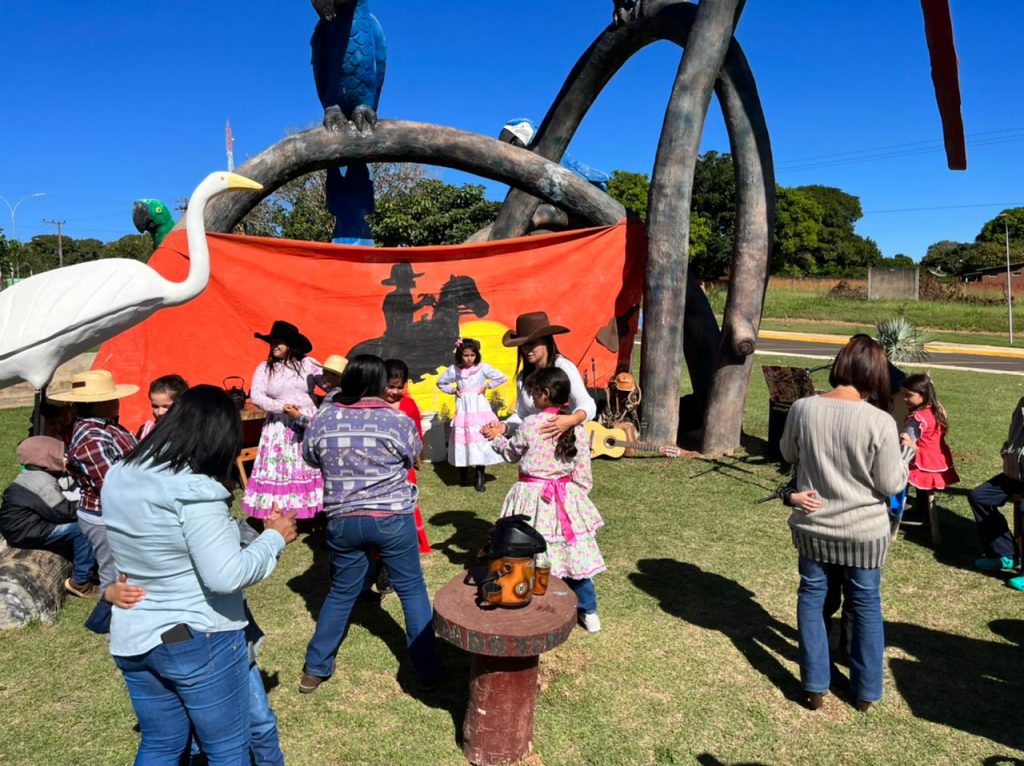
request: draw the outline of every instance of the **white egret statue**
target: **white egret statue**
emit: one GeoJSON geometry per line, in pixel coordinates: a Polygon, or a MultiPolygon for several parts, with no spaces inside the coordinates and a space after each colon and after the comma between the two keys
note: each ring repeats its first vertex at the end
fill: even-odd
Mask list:
{"type": "Polygon", "coordinates": [[[182,304],[196,297],[207,287],[210,274],[209,250],[206,237],[204,213],[207,202],[215,195],[231,190],[262,190],[262,185],[234,173],[216,171],[207,177],[195,188],[185,213],[190,272],[182,283],[169,281],[147,265],[131,259],[106,259],[82,263],[41,273],[0,292],[0,388],[25,380],[40,391],[48,384],[58,365],[139,323],[160,309],[182,304]]]}

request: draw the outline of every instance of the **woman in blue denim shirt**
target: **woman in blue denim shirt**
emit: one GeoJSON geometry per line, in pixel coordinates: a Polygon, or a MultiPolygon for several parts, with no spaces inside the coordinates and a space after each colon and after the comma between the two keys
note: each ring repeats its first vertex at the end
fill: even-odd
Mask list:
{"type": "Polygon", "coordinates": [[[230,494],[221,482],[226,480],[241,443],[241,423],[232,401],[218,388],[201,384],[184,393],[146,441],[109,472],[102,491],[109,543],[118,571],[126,575],[129,583],[144,588],[147,596],[130,609],[113,608],[109,648],[124,677],[143,734],[135,763],[176,765],[187,748],[192,729],[212,766],[248,763],[250,742],[249,699],[249,660],[244,630],[246,623],[242,590],[270,576],[285,545],[295,539],[294,517],[271,515],[259,537],[242,550],[238,527],[229,514],[230,494]]]}

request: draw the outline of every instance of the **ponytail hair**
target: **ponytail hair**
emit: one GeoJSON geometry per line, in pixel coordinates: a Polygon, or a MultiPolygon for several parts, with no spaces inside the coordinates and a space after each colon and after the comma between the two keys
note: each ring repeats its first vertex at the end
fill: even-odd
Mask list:
{"type": "MultiPolygon", "coordinates": [[[[555,407],[559,407],[559,414],[571,414],[569,399],[571,388],[571,382],[565,372],[557,367],[553,366],[537,369],[528,376],[525,382],[525,386],[529,392],[543,392],[555,407]]],[[[569,429],[561,434],[557,440],[555,448],[555,457],[564,462],[572,462],[577,454],[575,429],[569,429]]]]}

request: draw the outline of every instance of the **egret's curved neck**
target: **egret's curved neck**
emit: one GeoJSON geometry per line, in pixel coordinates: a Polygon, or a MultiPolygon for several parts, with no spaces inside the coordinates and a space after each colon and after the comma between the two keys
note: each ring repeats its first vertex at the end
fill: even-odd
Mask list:
{"type": "Polygon", "coordinates": [[[205,227],[205,210],[208,200],[221,188],[215,179],[211,177],[203,181],[195,190],[190,198],[186,212],[186,227],[189,261],[189,273],[184,281],[175,283],[165,297],[172,303],[182,303],[193,298],[206,288],[210,275],[210,259],[205,227]]]}

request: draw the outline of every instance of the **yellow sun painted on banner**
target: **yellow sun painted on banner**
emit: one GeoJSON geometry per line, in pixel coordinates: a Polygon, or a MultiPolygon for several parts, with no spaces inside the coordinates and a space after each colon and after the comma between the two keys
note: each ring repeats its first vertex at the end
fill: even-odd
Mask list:
{"type": "MultiPolygon", "coordinates": [[[[483,360],[503,373],[508,377],[508,381],[500,387],[488,391],[487,395],[492,404],[498,406],[499,414],[503,417],[514,411],[516,392],[514,377],[516,366],[517,349],[503,346],[501,340],[508,328],[497,322],[486,320],[473,320],[460,325],[461,336],[480,340],[483,360]]],[[[437,389],[437,381],[442,373],[454,362],[454,348],[451,355],[448,359],[438,360],[437,372],[425,374],[417,381],[409,381],[408,392],[423,414],[438,413],[443,421],[449,419],[454,415],[455,397],[437,389]]]]}

